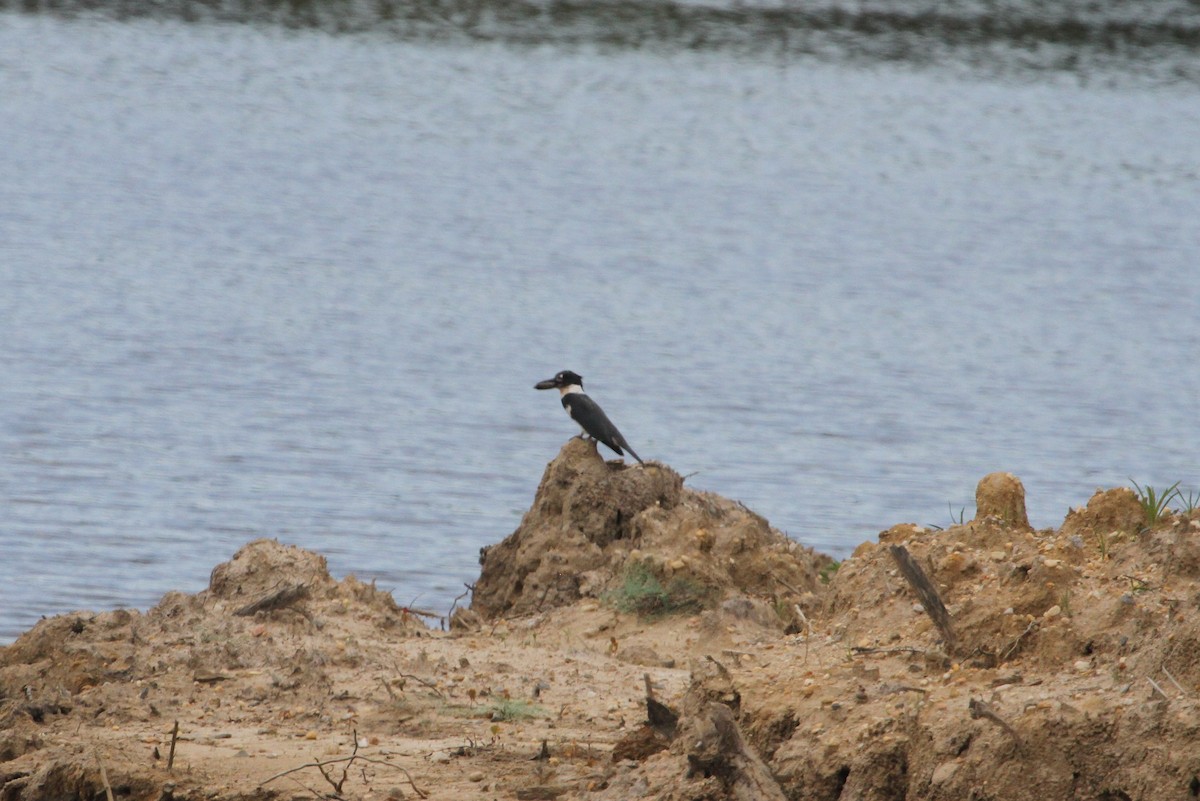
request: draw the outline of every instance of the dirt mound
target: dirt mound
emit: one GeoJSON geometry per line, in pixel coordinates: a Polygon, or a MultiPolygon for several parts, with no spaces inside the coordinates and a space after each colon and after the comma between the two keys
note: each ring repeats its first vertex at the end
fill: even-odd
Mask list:
{"type": "Polygon", "coordinates": [[[1115,538],[1125,535],[1135,535],[1146,526],[1146,514],[1141,503],[1131,488],[1121,487],[1108,490],[1097,490],[1083,509],[1071,509],[1062,526],[1063,534],[1078,535],[1094,543],[1102,543],[1107,536],[1115,538]]]}
{"type": "Polygon", "coordinates": [[[0,801],[114,798],[146,799],[379,798],[525,798],[682,801],[785,799],[792,801],[1129,801],[1136,799],[1194,800],[1200,790],[1200,513],[1164,513],[1152,528],[1124,489],[1100,493],[1056,530],[1027,527],[1019,479],[998,473],[979,483],[981,515],[944,531],[899,524],[859,547],[824,584],[815,572],[827,560],[799,547],[736,502],[684,488],[679,475],[662,464],[630,469],[602,462],[588,444],[572,440],[547,469],[533,505],[512,537],[486,551],[473,614],[490,616],[489,625],[430,632],[387,595],[352,578],[334,582],[319,555],[260,539],[214,570],[209,588],[193,596],[171,593],[149,612],[77,613],[44,620],[0,653],[0,801]],[[634,580],[668,589],[675,582],[698,589],[697,604],[651,614],[621,606],[634,580]],[[779,612],[795,613],[788,631],[779,612]]]}
{"type": "MultiPolygon", "coordinates": [[[[214,568],[209,589],[193,596],[171,592],[145,614],[125,609],[99,614],[75,613],[43,620],[0,654],[0,757],[11,760],[44,746],[38,733],[44,724],[66,717],[101,720],[112,727],[183,716],[187,707],[197,703],[198,688],[216,688],[241,677],[244,697],[257,703],[276,702],[290,709],[298,703],[320,708],[328,695],[328,666],[362,662],[366,657],[359,648],[335,646],[337,633],[350,621],[368,621],[373,628],[418,634],[426,630],[396,605],[390,596],[350,577],[339,583],[329,576],[324,557],[270,540],[259,540],[242,547],[232,560],[214,568]],[[317,645],[306,633],[316,627],[329,635],[317,645]]],[[[25,777],[18,795],[6,785],[4,797],[90,797],[99,789],[96,756],[85,759],[60,761],[40,773],[25,777]]]]}
{"type": "MultiPolygon", "coordinates": [[[[1200,605],[1196,555],[1200,545],[1200,515],[1170,517],[1152,530],[1087,541],[1072,528],[1034,532],[990,514],[981,521],[939,532],[902,524],[880,534],[880,542],[863,544],[837,571],[814,626],[819,633],[730,668],[739,695],[737,722],[789,800],[824,801],[851,798],[890,799],[1193,799],[1200,793],[1200,617],[1186,612],[1200,605]],[[892,548],[908,551],[946,604],[957,642],[949,643],[901,569],[892,548]]],[[[730,787],[718,792],[695,776],[672,799],[739,798],[730,787]]],[[[663,773],[668,757],[659,754],[656,768],[647,760],[643,779],[663,773]]],[[[1112,491],[1094,499],[1093,514],[1125,492],[1112,491]]],[[[1106,529],[1115,519],[1106,511],[1091,518],[1106,529]]],[[[1010,520],[1020,521],[1025,510],[1011,509],[1010,520]]],[[[677,753],[672,770],[684,770],[677,753]]]]}
{"type": "Polygon", "coordinates": [[[593,444],[572,438],[546,468],[531,508],[512,535],[481,553],[482,574],[475,588],[471,610],[488,618],[526,614],[618,592],[631,578],[690,588],[695,598],[710,606],[733,595],[770,599],[786,611],[818,588],[817,569],[830,561],[790,540],[744,506],[713,494],[684,489],[682,477],[668,466],[652,462],[638,468],[601,460],[593,444]]]}
{"type": "Polygon", "coordinates": [[[1200,605],[1200,514],[1171,516],[1149,531],[1142,512],[1136,521],[1122,489],[1096,495],[1086,515],[1075,510],[1061,530],[1029,531],[1017,478],[1003,474],[980,483],[980,493],[997,493],[993,509],[969,524],[938,532],[909,524],[894,526],[841,565],[804,633],[785,638],[774,647],[724,652],[699,671],[693,662],[692,687],[680,701],[679,736],[615,770],[601,798],[663,798],[679,801],[783,797],[797,801],[838,801],[842,799],[1096,799],[1192,799],[1200,794],[1200,617],[1186,612],[1200,605]],[[948,610],[944,629],[925,608],[932,601],[948,610]],[[1076,526],[1086,519],[1090,532],[1109,531],[1107,536],[1085,538],[1076,526]],[[719,674],[719,694],[699,694],[719,674]],[[915,579],[903,565],[908,557],[915,566],[915,579]]]}
{"type": "Polygon", "coordinates": [[[287,626],[322,626],[352,612],[383,628],[406,627],[421,629],[388,595],[350,577],[340,583],[330,578],[324,557],[270,540],[257,540],[241,548],[231,561],[214,568],[209,589],[192,596],[171,592],[145,614],[124,609],[100,614],[76,613],[45,619],[0,653],[0,699],[25,695],[30,703],[49,709],[71,706],[71,699],[86,689],[185,674],[188,681],[218,681],[224,672],[253,668],[273,668],[288,673],[298,666],[305,681],[317,681],[323,655],[300,652],[286,641],[287,626]],[[263,621],[285,625],[266,630],[263,621]]]}

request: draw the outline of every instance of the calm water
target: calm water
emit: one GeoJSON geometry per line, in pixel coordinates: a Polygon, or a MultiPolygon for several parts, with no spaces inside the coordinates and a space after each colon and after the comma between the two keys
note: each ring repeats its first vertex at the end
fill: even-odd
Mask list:
{"type": "Polygon", "coordinates": [[[839,556],[897,521],[947,525],[960,508],[971,517],[975,482],[992,469],[1012,470],[1025,480],[1034,525],[1055,525],[1097,487],[1139,482],[1199,489],[1196,400],[1200,392],[1200,97],[1191,45],[1148,44],[1133,54],[1086,40],[1025,68],[987,41],[933,59],[877,56],[843,29],[805,49],[752,56],[743,47],[637,46],[598,36],[456,38],[156,19],[5,13],[0,18],[0,640],[10,639],[45,613],[153,604],[164,591],[202,589],[211,568],[253,537],[274,537],[326,553],[334,573],[376,579],[402,602],[443,610],[477,574],[477,549],[510,534],[530,502],[543,467],[573,430],[554,397],[530,387],[563,367],[578,371],[642,456],[672,463],[695,486],[740,499],[797,539],[839,556]]]}

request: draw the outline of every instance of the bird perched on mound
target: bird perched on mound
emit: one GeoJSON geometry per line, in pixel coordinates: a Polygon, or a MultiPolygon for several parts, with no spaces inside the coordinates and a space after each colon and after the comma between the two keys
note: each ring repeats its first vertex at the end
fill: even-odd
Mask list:
{"type": "Polygon", "coordinates": [[[556,374],[553,378],[538,382],[534,388],[540,390],[556,389],[560,391],[561,403],[569,415],[583,429],[583,434],[603,443],[617,454],[623,456],[625,450],[640,463],[644,463],[630,446],[615,425],[611,422],[597,403],[583,392],[583,377],[569,370],[565,370],[556,374]]]}

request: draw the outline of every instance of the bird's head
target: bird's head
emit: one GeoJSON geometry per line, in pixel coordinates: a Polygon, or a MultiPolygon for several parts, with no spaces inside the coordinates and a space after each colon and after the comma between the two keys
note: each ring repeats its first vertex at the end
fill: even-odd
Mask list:
{"type": "Polygon", "coordinates": [[[568,387],[577,386],[582,391],[583,379],[580,375],[569,370],[564,370],[556,374],[553,378],[541,381],[536,384],[534,388],[540,390],[557,389],[562,390],[568,387]]]}

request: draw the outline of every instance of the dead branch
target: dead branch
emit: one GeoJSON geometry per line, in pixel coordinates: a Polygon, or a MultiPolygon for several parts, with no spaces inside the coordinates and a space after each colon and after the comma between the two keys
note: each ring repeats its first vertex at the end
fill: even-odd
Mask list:
{"type": "Polygon", "coordinates": [[[105,791],[106,801],[114,801],[114,796],[112,788],[108,778],[107,772],[102,758],[97,754],[96,756],[102,783],[105,791]]]}
{"type": "Polygon", "coordinates": [[[886,648],[858,646],[855,646],[850,649],[854,654],[889,654],[906,653],[924,655],[928,654],[926,650],[905,646],[890,647],[886,648]]]}
{"type": "Polygon", "coordinates": [[[392,702],[399,703],[401,700],[391,688],[390,683],[381,676],[378,680],[387,693],[392,702]]]}
{"type": "Polygon", "coordinates": [[[447,619],[451,619],[459,601],[472,593],[474,589],[474,585],[464,582],[464,586],[466,589],[463,593],[455,597],[449,610],[446,616],[447,619]]]}
{"type": "Polygon", "coordinates": [[[941,633],[949,653],[955,653],[958,648],[956,635],[953,629],[952,620],[936,588],[920,566],[905,547],[898,545],[890,545],[889,550],[901,573],[917,594],[924,609],[941,633]]]}
{"type": "Polygon", "coordinates": [[[914,692],[926,695],[929,691],[919,687],[908,685],[894,685],[883,688],[881,695],[886,695],[897,694],[907,692],[914,692]]]}
{"type": "Polygon", "coordinates": [[[399,609],[404,613],[419,617],[442,619],[442,615],[439,613],[410,606],[404,606],[399,609]]]}
{"type": "Polygon", "coordinates": [[[168,771],[172,770],[175,756],[179,733],[179,722],[176,718],[172,731],[167,764],[168,771]]]}
{"type": "Polygon", "coordinates": [[[370,764],[388,767],[402,772],[406,777],[407,782],[418,796],[423,799],[428,797],[427,793],[418,788],[411,775],[405,768],[390,762],[357,754],[357,736],[355,742],[354,752],[349,756],[335,758],[307,763],[281,772],[270,777],[258,785],[262,787],[279,778],[310,768],[317,768],[321,774],[335,789],[335,793],[340,796],[341,792],[341,783],[345,781],[346,776],[352,763],[358,761],[370,764]],[[325,770],[326,766],[345,763],[341,782],[334,782],[325,770]]]}
{"type": "Polygon", "coordinates": [[[1000,656],[1001,660],[1006,660],[1016,652],[1020,646],[1021,640],[1032,632],[1038,628],[1038,620],[1033,620],[1027,626],[1025,630],[1014,639],[1000,656]]]}
{"type": "Polygon", "coordinates": [[[408,679],[412,679],[431,690],[440,698],[444,700],[446,695],[436,686],[436,683],[427,680],[413,674],[398,672],[398,674],[401,678],[408,679]]]}
{"type": "Polygon", "coordinates": [[[340,796],[345,782],[348,777],[350,768],[353,764],[357,755],[359,746],[357,732],[356,730],[352,730],[352,752],[349,760],[344,764],[341,779],[335,783],[322,765],[317,766],[319,771],[323,777],[334,789],[336,795],[340,796]]]}
{"type": "Polygon", "coordinates": [[[768,575],[775,581],[798,597],[803,597],[805,593],[781,578],[775,573],[772,571],[768,571],[768,575]]]}

